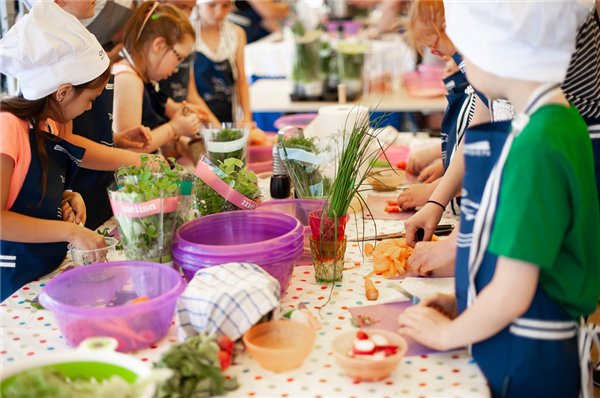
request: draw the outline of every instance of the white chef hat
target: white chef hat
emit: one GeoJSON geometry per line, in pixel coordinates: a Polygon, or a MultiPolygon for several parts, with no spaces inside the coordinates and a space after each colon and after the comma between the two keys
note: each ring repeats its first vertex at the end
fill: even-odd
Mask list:
{"type": "Polygon", "coordinates": [[[546,1],[489,1],[469,2],[462,0],[444,0],[446,23],[446,31],[456,48],[476,66],[482,70],[500,77],[540,82],[560,82],[564,80],[575,45],[577,30],[591,9],[574,0],[546,1]]]}
{"type": "Polygon", "coordinates": [[[95,37],[73,16],[53,2],[38,2],[33,7],[30,13],[21,18],[0,41],[0,72],[17,78],[24,98],[30,100],[37,100],[54,92],[63,84],[68,83],[78,85],[89,82],[104,73],[109,66],[110,60],[95,37]]]}

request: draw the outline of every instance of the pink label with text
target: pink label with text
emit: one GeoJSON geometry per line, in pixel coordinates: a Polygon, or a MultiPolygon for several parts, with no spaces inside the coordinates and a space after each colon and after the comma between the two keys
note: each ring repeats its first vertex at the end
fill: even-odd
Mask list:
{"type": "Polygon", "coordinates": [[[168,213],[176,211],[178,206],[178,197],[170,197],[172,198],[160,199],[160,198],[145,202],[139,203],[133,203],[110,200],[114,215],[121,215],[131,217],[143,217],[161,213],[168,213]]]}

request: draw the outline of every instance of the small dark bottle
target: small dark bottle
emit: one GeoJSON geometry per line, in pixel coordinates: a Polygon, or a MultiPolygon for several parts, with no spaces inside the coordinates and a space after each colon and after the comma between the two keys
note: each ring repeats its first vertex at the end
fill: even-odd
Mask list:
{"type": "MultiPolygon", "coordinates": [[[[270,181],[270,196],[274,199],[285,199],[290,197],[291,193],[291,181],[287,171],[281,159],[277,145],[275,145],[272,152],[273,160],[273,174],[270,181]]],[[[293,129],[292,134],[299,134],[304,135],[302,129],[290,126],[287,126],[278,131],[278,141],[284,138],[287,131],[293,129]]]]}

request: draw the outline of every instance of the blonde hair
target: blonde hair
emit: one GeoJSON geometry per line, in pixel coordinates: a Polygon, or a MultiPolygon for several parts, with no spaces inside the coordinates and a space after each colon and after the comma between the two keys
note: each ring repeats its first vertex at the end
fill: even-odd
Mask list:
{"type": "Polygon", "coordinates": [[[423,48],[427,46],[423,41],[423,36],[434,34],[440,35],[449,40],[441,28],[445,23],[445,14],[443,0],[415,0],[412,4],[408,17],[402,21],[402,28],[405,30],[403,35],[408,45],[416,52],[423,55],[423,48]]]}
{"type": "Polygon", "coordinates": [[[147,51],[145,51],[157,37],[161,37],[165,38],[167,45],[172,46],[183,41],[187,36],[195,40],[195,32],[186,14],[178,8],[174,6],[166,4],[157,4],[153,1],[148,1],[140,5],[136,10],[125,26],[123,34],[124,38],[123,43],[125,48],[132,58],[138,72],[144,82],[148,81],[145,71],[147,67],[147,51]]]}

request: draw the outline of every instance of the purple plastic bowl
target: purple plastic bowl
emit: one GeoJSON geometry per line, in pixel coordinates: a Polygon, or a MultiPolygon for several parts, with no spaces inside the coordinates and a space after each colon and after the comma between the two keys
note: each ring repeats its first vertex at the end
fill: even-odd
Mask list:
{"type": "Polygon", "coordinates": [[[256,210],[263,211],[273,211],[291,215],[298,219],[304,226],[304,255],[295,263],[298,265],[310,265],[313,263],[310,246],[310,237],[311,233],[308,214],[314,210],[319,210],[323,208],[325,201],[313,199],[286,199],[284,200],[274,200],[261,203],[256,210]]]}
{"type": "Polygon", "coordinates": [[[158,263],[135,261],[117,261],[115,262],[95,264],[71,270],[63,273],[46,284],[40,295],[40,302],[46,308],[52,311],[59,327],[68,344],[76,348],[85,338],[100,336],[114,337],[119,343],[117,351],[124,352],[136,351],[151,346],[167,334],[173,320],[177,300],[187,286],[180,274],[172,268],[158,263]],[[131,301],[139,297],[146,297],[149,299],[133,305],[131,301]]]}
{"type": "Polygon", "coordinates": [[[183,225],[177,231],[172,250],[174,263],[182,268],[186,278],[189,282],[199,269],[232,262],[247,262],[257,264],[280,282],[282,296],[288,288],[296,261],[303,255],[303,242],[304,228],[300,222],[292,216],[282,213],[262,211],[235,211],[215,214],[198,218],[183,225]]]}
{"type": "Polygon", "coordinates": [[[319,115],[316,113],[305,113],[303,114],[296,114],[286,115],[282,116],[275,120],[273,126],[279,130],[286,126],[290,126],[299,127],[304,129],[319,115]]]}

